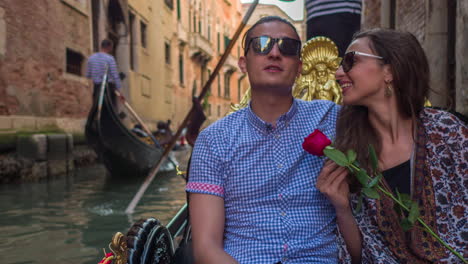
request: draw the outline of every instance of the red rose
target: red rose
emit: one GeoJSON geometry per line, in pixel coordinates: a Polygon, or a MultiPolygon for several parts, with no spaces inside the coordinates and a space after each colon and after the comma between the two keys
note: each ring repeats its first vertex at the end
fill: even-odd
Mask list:
{"type": "Polygon", "coordinates": [[[313,155],[319,156],[323,156],[324,155],[323,151],[325,147],[331,144],[331,140],[319,130],[315,129],[310,135],[305,138],[303,143],[302,146],[304,150],[313,155]]]}

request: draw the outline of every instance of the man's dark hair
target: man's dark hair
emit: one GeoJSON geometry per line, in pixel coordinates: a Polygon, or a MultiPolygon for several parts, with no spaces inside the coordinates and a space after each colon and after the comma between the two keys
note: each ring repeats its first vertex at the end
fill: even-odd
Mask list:
{"type": "Polygon", "coordinates": [[[244,56],[246,56],[248,50],[247,46],[250,42],[251,38],[251,33],[254,28],[261,24],[262,24],[275,21],[280,22],[286,24],[292,28],[297,36],[297,37],[300,42],[300,38],[298,33],[294,25],[289,21],[281,17],[277,16],[265,16],[267,17],[263,17],[260,19],[253,25],[248,29],[244,35],[242,44],[244,49],[244,56]]]}
{"type": "Polygon", "coordinates": [[[113,48],[113,43],[112,41],[108,39],[103,39],[105,40],[102,40],[101,44],[101,48],[113,48]]]}

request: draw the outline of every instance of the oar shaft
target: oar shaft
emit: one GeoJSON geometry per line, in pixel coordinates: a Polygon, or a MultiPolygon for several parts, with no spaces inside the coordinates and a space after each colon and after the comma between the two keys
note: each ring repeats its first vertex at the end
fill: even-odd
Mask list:
{"type": "MultiPolygon", "coordinates": [[[[171,140],[168,144],[161,158],[153,168],[132,200],[126,209],[125,213],[129,214],[133,213],[135,208],[146,190],[156,175],[161,165],[166,159],[169,153],[174,146],[177,140],[181,134],[183,129],[187,126],[188,122],[195,110],[193,104],[190,110],[180,125],[177,131],[174,135],[171,140]]],[[[202,100],[224,63],[238,38],[244,28],[257,5],[260,0],[254,0],[241,22],[233,37],[220,60],[216,66],[213,72],[207,82],[204,86],[197,99],[198,101],[202,100]]]]}
{"type": "MultiPolygon", "coordinates": [[[[131,114],[137,120],[144,130],[153,141],[156,145],[160,145],[152,135],[152,133],[148,128],[146,125],[133,109],[128,102],[124,100],[123,103],[124,105],[131,114]]],[[[121,94],[119,91],[115,90],[115,94],[119,97],[122,98],[121,94]]]]}

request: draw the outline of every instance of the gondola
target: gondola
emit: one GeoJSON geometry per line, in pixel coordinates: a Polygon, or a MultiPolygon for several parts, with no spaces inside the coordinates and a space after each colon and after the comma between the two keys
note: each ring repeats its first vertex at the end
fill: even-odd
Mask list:
{"type": "Polygon", "coordinates": [[[85,130],[85,134],[89,145],[92,147],[113,177],[144,177],[162,156],[163,150],[157,143],[149,144],[130,131],[121,121],[122,114],[118,114],[114,105],[115,97],[114,91],[102,84],[101,89],[105,91],[99,93],[99,95],[94,97],[93,105],[88,115],[85,130]]]}

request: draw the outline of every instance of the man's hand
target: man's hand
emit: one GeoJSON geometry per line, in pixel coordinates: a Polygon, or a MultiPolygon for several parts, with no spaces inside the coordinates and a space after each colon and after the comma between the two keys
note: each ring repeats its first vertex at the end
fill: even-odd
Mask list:
{"type": "Polygon", "coordinates": [[[116,90],[115,92],[119,99],[122,104],[124,104],[126,101],[126,99],[122,93],[116,90]]]}

